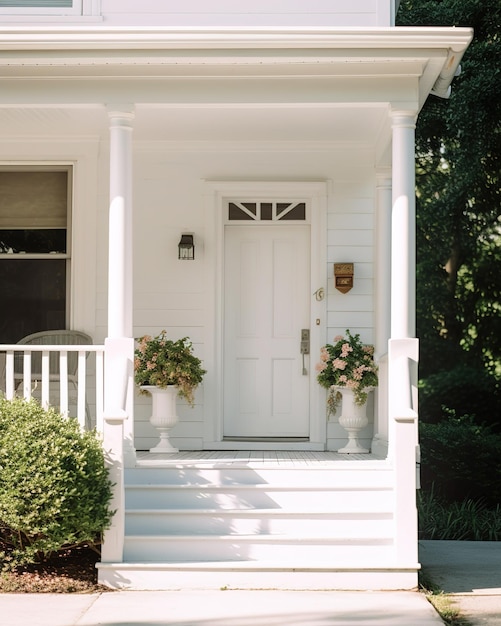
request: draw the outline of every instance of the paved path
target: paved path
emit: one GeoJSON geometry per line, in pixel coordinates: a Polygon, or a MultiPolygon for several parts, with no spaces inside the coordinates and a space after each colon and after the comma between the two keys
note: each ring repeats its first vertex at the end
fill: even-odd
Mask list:
{"type": "Polygon", "coordinates": [[[419,557],[423,570],[436,585],[452,596],[454,602],[474,626],[501,626],[501,542],[445,541],[420,541],[419,557]]]}
{"type": "Polygon", "coordinates": [[[6,594],[0,597],[0,625],[5,626],[381,626],[444,626],[441,620],[423,595],[417,592],[391,592],[231,591],[125,592],[83,595],[29,595],[6,594]]]}
{"type": "MultiPolygon", "coordinates": [[[[0,594],[0,626],[443,626],[443,622],[423,594],[416,592],[342,592],[230,591],[123,592],[84,595],[28,594],[0,594]]],[[[424,572],[454,600],[475,626],[501,626],[501,542],[470,542],[420,541],[420,558],[424,572]]]]}

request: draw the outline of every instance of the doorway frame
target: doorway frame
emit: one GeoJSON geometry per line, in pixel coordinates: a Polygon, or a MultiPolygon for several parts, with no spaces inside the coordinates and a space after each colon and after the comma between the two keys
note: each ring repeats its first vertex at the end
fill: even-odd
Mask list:
{"type": "Polygon", "coordinates": [[[314,370],[321,346],[325,344],[327,321],[327,197],[328,185],[326,181],[205,181],[207,187],[205,220],[206,289],[205,367],[208,371],[204,385],[204,425],[203,448],[207,450],[324,450],[326,443],[326,425],[325,392],[316,381],[314,370]],[[310,303],[310,432],[309,441],[296,442],[288,441],[224,441],[223,436],[223,388],[224,318],[224,229],[226,222],[223,211],[225,204],[231,198],[298,200],[306,201],[310,208],[310,284],[312,288],[310,303]],[[321,288],[325,291],[323,299],[316,299],[315,292],[321,288]]]}

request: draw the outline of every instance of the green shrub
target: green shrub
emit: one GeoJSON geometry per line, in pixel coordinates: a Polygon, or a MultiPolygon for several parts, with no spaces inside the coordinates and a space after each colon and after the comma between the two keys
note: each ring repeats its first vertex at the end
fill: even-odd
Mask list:
{"type": "Polygon", "coordinates": [[[109,526],[112,514],[109,509],[112,487],[105,464],[102,447],[95,433],[81,431],[76,420],[66,418],[51,409],[45,411],[35,400],[27,401],[16,399],[9,401],[0,397],[0,550],[0,558],[3,569],[25,563],[39,561],[62,549],[83,544],[98,545],[103,531],[109,526]]]}
{"type": "Polygon", "coordinates": [[[433,488],[429,491],[419,491],[417,501],[420,539],[449,540],[501,541],[501,505],[489,509],[483,501],[474,501],[469,499],[462,502],[447,503],[437,496],[433,488]]]}
{"type": "Polygon", "coordinates": [[[453,369],[445,370],[429,376],[419,382],[419,403],[420,421],[430,423],[437,423],[443,419],[444,411],[448,409],[455,411],[459,415],[474,415],[478,422],[490,424],[495,429],[501,432],[501,397],[499,381],[488,373],[485,369],[461,364],[453,369]]]}
{"type": "Polygon", "coordinates": [[[460,502],[466,500],[483,500],[488,507],[495,506],[501,502],[501,435],[493,432],[489,426],[478,424],[473,416],[467,415],[457,417],[453,411],[448,411],[444,420],[437,424],[420,423],[421,469],[421,482],[423,489],[430,491],[433,485],[440,496],[450,502],[460,502]]]}

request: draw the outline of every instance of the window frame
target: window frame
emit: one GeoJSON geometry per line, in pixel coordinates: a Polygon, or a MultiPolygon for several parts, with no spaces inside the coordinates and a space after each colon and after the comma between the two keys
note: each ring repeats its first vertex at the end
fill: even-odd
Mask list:
{"type": "MultiPolygon", "coordinates": [[[[26,7],[18,6],[4,7],[0,6],[0,15],[5,16],[16,16],[18,19],[23,17],[28,18],[35,16],[60,17],[68,17],[101,16],[101,11],[100,0],[71,0],[71,7],[51,6],[26,7]]],[[[50,0],[46,1],[50,4],[50,0]]]]}
{"type": "MultiPolygon", "coordinates": [[[[65,289],[65,326],[70,329],[71,300],[71,275],[72,269],[71,265],[72,255],[72,225],[73,191],[75,171],[74,164],[70,163],[52,164],[39,164],[31,163],[24,165],[12,165],[0,164],[1,171],[28,172],[45,172],[63,171],[67,173],[66,229],[66,252],[54,252],[40,253],[18,252],[0,253],[0,264],[4,261],[43,260],[53,261],[60,260],[65,260],[65,274],[66,278],[65,289]]],[[[36,228],[43,230],[43,227],[36,228]]]]}

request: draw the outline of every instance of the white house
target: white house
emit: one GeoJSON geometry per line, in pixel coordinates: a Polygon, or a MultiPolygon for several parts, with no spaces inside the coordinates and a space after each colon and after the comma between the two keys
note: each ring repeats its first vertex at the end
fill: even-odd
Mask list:
{"type": "MultiPolygon", "coordinates": [[[[72,348],[80,353],[77,407],[102,431],[116,485],[114,525],[106,535],[98,575],[104,584],[125,588],[252,587],[375,589],[415,588],[417,581],[416,462],[418,457],[416,382],[418,351],[414,320],[414,130],[416,118],[428,95],[446,97],[472,33],[464,28],[395,28],[398,0],[211,0],[31,0],[0,2],[0,338],[3,361],[2,384],[8,397],[16,391],[15,355],[25,352],[24,394],[31,395],[30,348],[13,345],[31,332],[63,328],[86,332],[94,345],[63,348],[61,372],[72,348]],[[134,337],[165,330],[174,338],[189,336],[207,371],[194,409],[182,404],[171,439],[182,452],[166,456],[148,453],[158,438],[149,421],[151,400],[137,394],[133,380],[134,337]],[[325,392],[316,381],[315,366],[321,347],[348,328],[375,346],[381,377],[362,438],[370,454],[338,455],[347,436],[337,419],[326,419],[325,392]],[[334,265],[354,264],[353,286],[346,294],[335,288],[334,265]],[[178,244],[183,234],[193,235],[194,260],[178,260],[178,244]],[[309,341],[309,355],[301,351],[301,340],[309,341]]],[[[59,348],[44,345],[42,399],[50,402],[48,353],[59,348]]],[[[72,398],[61,375],[61,408],[65,411],[72,398]]]]}

